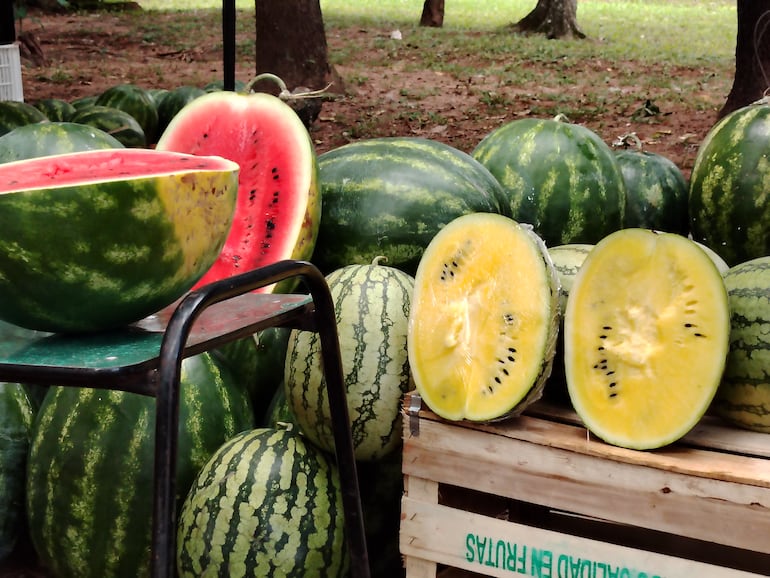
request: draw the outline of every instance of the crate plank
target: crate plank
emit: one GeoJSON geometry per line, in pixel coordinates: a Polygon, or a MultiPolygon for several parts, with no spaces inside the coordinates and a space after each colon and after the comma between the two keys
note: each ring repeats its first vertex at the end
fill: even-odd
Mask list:
{"type": "MultiPolygon", "coordinates": [[[[770,487],[748,485],[722,481],[724,477],[735,477],[732,472],[718,471],[716,478],[681,474],[677,470],[700,471],[702,467],[669,467],[671,460],[686,461],[679,457],[652,458],[657,467],[651,467],[649,456],[620,462],[596,459],[596,450],[576,452],[560,430],[573,428],[559,424],[533,426],[531,420],[513,435],[512,431],[502,434],[425,419],[420,422],[419,436],[405,433],[402,470],[406,474],[582,514],[770,554],[770,487]],[[745,522],[748,516],[754,521],[749,526],[745,522]]],[[[762,463],[766,477],[770,468],[766,460],[752,460],[762,463]]],[[[736,476],[741,480],[748,475],[744,472],[736,476]]],[[[602,443],[589,441],[583,443],[597,445],[602,443]]]]}
{"type": "MultiPolygon", "coordinates": [[[[622,576],[630,578],[675,578],[689,576],[701,578],[747,578],[761,575],[657,553],[650,552],[492,518],[436,504],[428,504],[406,496],[402,502],[403,521],[401,531],[401,548],[408,562],[411,557],[432,561],[489,576],[507,577],[518,574],[542,578],[569,576],[593,577],[622,576]]],[[[414,577],[407,571],[408,578],[414,577]]],[[[433,578],[434,574],[424,578],[433,578]]]]}

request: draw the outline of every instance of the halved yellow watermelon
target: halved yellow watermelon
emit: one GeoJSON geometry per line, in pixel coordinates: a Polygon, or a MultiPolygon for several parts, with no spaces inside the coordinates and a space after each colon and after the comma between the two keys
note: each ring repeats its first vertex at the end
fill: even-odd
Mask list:
{"type": "Polygon", "coordinates": [[[417,391],[435,414],[450,420],[490,421],[518,413],[541,395],[543,384],[550,372],[560,317],[558,306],[558,277],[543,242],[529,227],[497,214],[475,213],[454,219],[436,234],[424,252],[417,269],[408,332],[408,356],[417,391]]]}
{"type": "Polygon", "coordinates": [[[672,443],[687,433],[705,413],[717,390],[724,367],[729,346],[730,320],[726,289],[722,278],[712,259],[695,243],[683,236],[640,229],[624,229],[608,236],[595,246],[583,263],[571,288],[564,319],[565,368],[568,390],[573,407],[590,431],[608,443],[635,449],[652,449],[672,443]]]}

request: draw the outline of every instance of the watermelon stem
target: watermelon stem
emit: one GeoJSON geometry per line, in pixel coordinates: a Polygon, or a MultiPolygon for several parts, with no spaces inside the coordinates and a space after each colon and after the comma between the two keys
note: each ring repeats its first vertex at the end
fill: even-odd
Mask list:
{"type": "Polygon", "coordinates": [[[635,132],[631,132],[626,134],[619,137],[613,142],[613,146],[618,147],[623,147],[623,149],[627,149],[633,147],[637,150],[641,151],[643,148],[643,144],[641,140],[635,132]]]}
{"type": "Polygon", "coordinates": [[[246,92],[251,93],[255,85],[262,80],[269,80],[276,83],[280,91],[278,97],[284,101],[299,100],[311,98],[322,98],[327,96],[329,90],[333,83],[329,83],[324,88],[316,90],[304,90],[295,92],[289,91],[287,86],[283,80],[278,76],[272,73],[260,73],[249,82],[246,86],[246,92]]]}

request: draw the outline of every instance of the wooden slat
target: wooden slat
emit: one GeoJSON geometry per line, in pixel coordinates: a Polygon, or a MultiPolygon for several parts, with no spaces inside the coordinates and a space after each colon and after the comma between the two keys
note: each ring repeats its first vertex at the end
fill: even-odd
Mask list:
{"type": "Polygon", "coordinates": [[[751,578],[759,575],[658,553],[654,553],[500,520],[435,504],[428,504],[405,496],[402,503],[403,521],[401,531],[401,547],[407,561],[407,578],[433,578],[433,575],[409,574],[409,559],[429,560],[489,576],[509,577],[518,574],[542,578],[560,576],[641,576],[717,578],[751,578]]]}
{"type": "MultiPolygon", "coordinates": [[[[713,416],[707,415],[685,436],[676,444],[703,449],[719,451],[754,457],[770,458],[770,435],[741,429],[727,424],[722,420],[713,416]]],[[[544,418],[583,427],[580,419],[572,409],[545,402],[538,402],[526,410],[526,415],[544,418]]]]}
{"type": "MultiPolygon", "coordinates": [[[[692,448],[677,444],[655,451],[640,451],[612,446],[590,436],[584,428],[527,415],[495,424],[446,423],[428,411],[421,411],[419,417],[421,431],[426,423],[446,424],[448,436],[454,434],[457,439],[463,439],[467,432],[478,431],[492,434],[496,436],[525,441],[545,447],[558,448],[581,454],[618,462],[645,466],[682,474],[770,488],[770,461],[763,458],[692,448]]],[[[411,436],[407,423],[411,417],[406,416],[404,434],[406,440],[411,436]]],[[[767,434],[754,434],[761,437],[767,434]]]]}
{"type": "Polygon", "coordinates": [[[575,438],[575,427],[525,417],[519,427],[506,426],[502,434],[421,419],[418,436],[412,436],[405,426],[403,469],[405,474],[594,517],[770,554],[770,469],[766,460],[731,456],[711,457],[708,452],[687,449],[663,454],[622,450],[624,461],[596,459],[607,451],[592,448],[603,443],[575,438]],[[741,484],[737,480],[748,480],[759,485],[741,484]],[[694,451],[699,463],[692,463],[694,451]],[[688,475],[693,471],[699,472],[699,476],[688,475]]]}

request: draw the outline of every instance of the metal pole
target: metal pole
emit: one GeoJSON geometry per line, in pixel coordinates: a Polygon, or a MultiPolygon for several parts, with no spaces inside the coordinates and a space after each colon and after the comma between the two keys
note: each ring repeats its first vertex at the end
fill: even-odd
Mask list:
{"type": "Polygon", "coordinates": [[[0,0],[0,45],[12,44],[16,41],[15,22],[13,0],[0,0]]]}
{"type": "Polygon", "coordinates": [[[235,68],[236,36],[236,15],[235,0],[223,0],[222,17],[223,45],[223,89],[233,91],[235,87],[235,68]]]}

